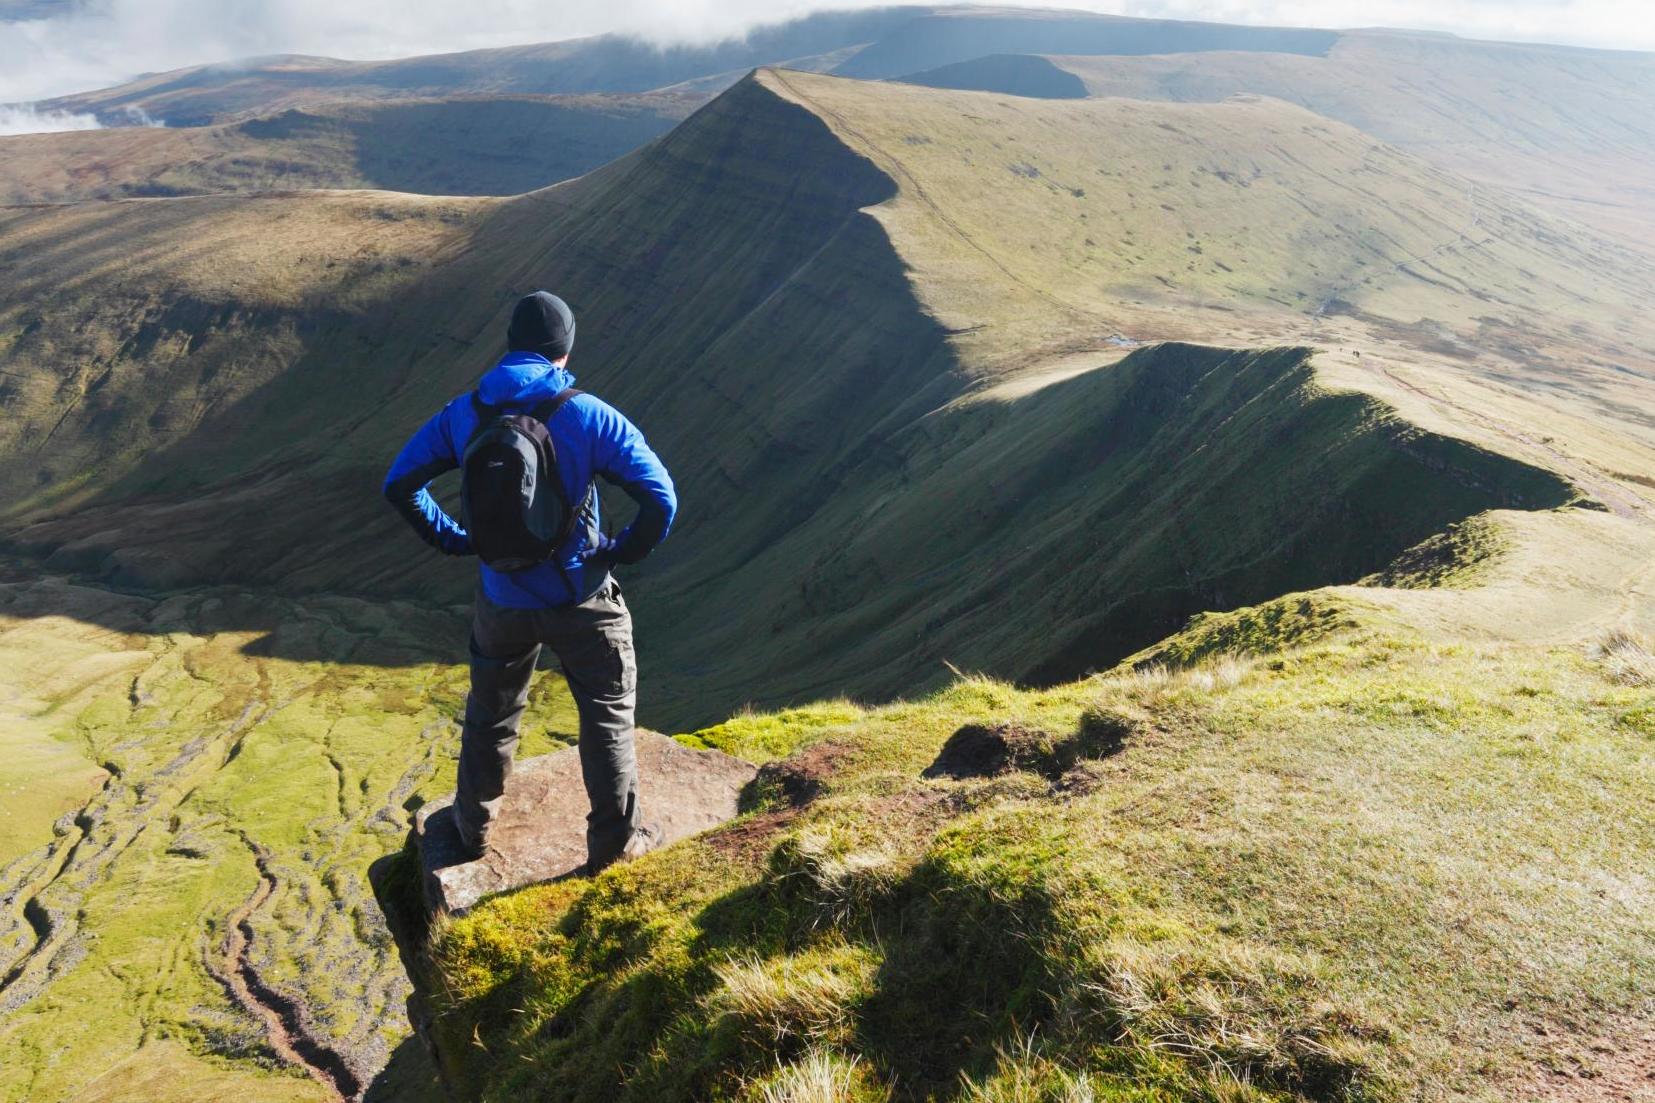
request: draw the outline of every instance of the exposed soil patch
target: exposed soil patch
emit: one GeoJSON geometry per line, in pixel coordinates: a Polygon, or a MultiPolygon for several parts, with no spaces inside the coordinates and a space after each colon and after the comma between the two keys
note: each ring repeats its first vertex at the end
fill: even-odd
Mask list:
{"type": "Polygon", "coordinates": [[[879,801],[875,809],[880,821],[887,824],[900,823],[906,825],[906,833],[915,838],[928,838],[936,833],[946,821],[961,810],[951,794],[932,790],[909,790],[893,794],[879,801]]]}
{"type": "Polygon", "coordinates": [[[1062,736],[1010,722],[989,726],[968,723],[952,735],[922,777],[958,779],[992,777],[1019,770],[1039,774],[1057,783],[1084,759],[1110,756],[1122,749],[1133,728],[1132,720],[1110,713],[1093,712],[1085,715],[1077,732],[1062,736]]]}
{"type": "Polygon", "coordinates": [[[1531,1099],[1541,1103],[1652,1103],[1655,1099],[1655,1023],[1632,1024],[1612,1037],[1548,1052],[1545,1068],[1538,1069],[1513,1086],[1512,1098],[1531,1099]]]}
{"type": "Polygon", "coordinates": [[[799,808],[789,807],[781,810],[756,814],[712,831],[706,837],[707,845],[716,853],[730,859],[760,863],[774,846],[777,837],[798,818],[799,808]]]}
{"type": "Polygon", "coordinates": [[[829,740],[808,747],[784,760],[766,764],[760,768],[750,790],[755,797],[778,796],[791,807],[800,807],[821,796],[829,787],[832,776],[840,771],[855,752],[853,746],[840,741],[829,740]]]}

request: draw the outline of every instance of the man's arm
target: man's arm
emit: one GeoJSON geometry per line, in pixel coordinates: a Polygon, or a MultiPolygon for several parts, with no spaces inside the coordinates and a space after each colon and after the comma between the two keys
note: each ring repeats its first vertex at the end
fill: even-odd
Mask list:
{"type": "Polygon", "coordinates": [[[640,431],[623,415],[606,404],[600,404],[595,461],[596,474],[621,488],[639,506],[636,518],[604,549],[611,562],[629,564],[640,562],[667,536],[677,511],[676,493],[671,477],[640,431]]]}
{"type": "Polygon", "coordinates": [[[387,500],[426,543],[447,555],[471,555],[473,551],[468,535],[462,527],[443,510],[427,488],[434,478],[458,466],[458,461],[443,423],[444,411],[440,411],[415,433],[396,458],[386,476],[383,491],[387,500]]]}

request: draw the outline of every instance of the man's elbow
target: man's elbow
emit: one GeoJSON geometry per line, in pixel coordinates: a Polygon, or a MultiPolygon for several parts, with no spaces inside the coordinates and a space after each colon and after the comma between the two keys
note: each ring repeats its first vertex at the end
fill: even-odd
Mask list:
{"type": "Polygon", "coordinates": [[[671,529],[678,514],[678,499],[670,483],[669,483],[660,503],[661,509],[661,532],[663,539],[671,529]]]}
{"type": "Polygon", "coordinates": [[[405,474],[400,474],[394,469],[386,475],[382,485],[382,497],[401,512],[413,505],[422,486],[417,479],[405,474]]]}

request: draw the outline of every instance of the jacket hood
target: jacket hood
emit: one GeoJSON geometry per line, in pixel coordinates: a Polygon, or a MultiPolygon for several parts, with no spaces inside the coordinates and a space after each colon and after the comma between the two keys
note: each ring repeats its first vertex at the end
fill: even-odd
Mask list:
{"type": "Polygon", "coordinates": [[[554,366],[545,356],[527,352],[511,352],[504,357],[482,377],[477,390],[484,403],[495,407],[506,403],[531,405],[547,400],[574,384],[575,378],[568,370],[554,366]]]}

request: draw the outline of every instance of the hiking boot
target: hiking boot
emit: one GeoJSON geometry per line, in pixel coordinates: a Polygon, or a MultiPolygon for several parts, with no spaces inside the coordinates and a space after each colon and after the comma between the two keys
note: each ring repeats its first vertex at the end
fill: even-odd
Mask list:
{"type": "Polygon", "coordinates": [[[613,865],[638,858],[662,845],[664,833],[658,824],[643,824],[634,830],[620,853],[602,863],[594,863],[590,861],[575,871],[574,876],[593,877],[613,865]]]}
{"type": "Polygon", "coordinates": [[[664,837],[663,831],[657,823],[643,824],[633,832],[622,852],[621,860],[632,860],[660,847],[664,837]]]}
{"type": "Polygon", "coordinates": [[[474,838],[471,833],[464,829],[456,818],[455,825],[455,835],[459,842],[461,856],[465,862],[471,862],[479,860],[484,856],[487,850],[487,831],[482,832],[474,838]]]}

